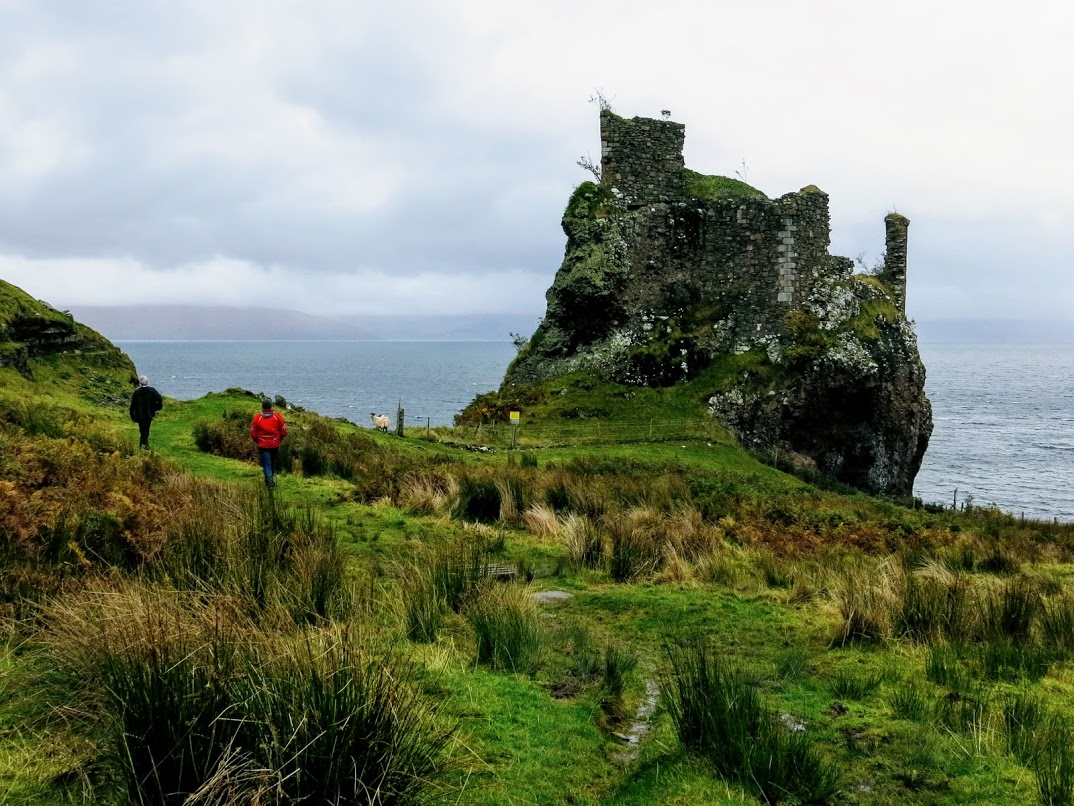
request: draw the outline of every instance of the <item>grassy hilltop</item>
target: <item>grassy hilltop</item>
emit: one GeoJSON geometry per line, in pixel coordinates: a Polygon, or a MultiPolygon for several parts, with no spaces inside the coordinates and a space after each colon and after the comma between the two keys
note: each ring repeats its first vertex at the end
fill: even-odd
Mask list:
{"type": "Polygon", "coordinates": [[[925,511],[806,481],[759,462],[710,422],[687,386],[628,392],[579,376],[558,381],[525,400],[479,398],[455,428],[384,435],[308,412],[289,411],[280,487],[267,497],[245,432],[258,400],[236,389],[166,406],[152,430],[152,452],[139,452],[126,407],[130,368],[124,356],[66,344],[0,366],[0,803],[450,803],[470,804],[1071,803],[1073,778],[1074,525],[1021,521],[992,510],[925,511]],[[500,436],[483,424],[509,405],[525,407],[519,450],[465,450],[500,436]]]}

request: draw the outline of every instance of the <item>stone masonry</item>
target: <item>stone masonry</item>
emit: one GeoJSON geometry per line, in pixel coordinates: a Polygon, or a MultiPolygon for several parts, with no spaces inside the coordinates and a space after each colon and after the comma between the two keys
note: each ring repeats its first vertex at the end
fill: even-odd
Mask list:
{"type": "Polygon", "coordinates": [[[652,202],[668,202],[678,200],[684,197],[683,156],[685,125],[674,122],[636,117],[630,120],[624,119],[607,110],[602,110],[600,117],[602,165],[602,183],[611,186],[623,194],[625,203],[629,206],[643,205],[652,202]]]}
{"type": "MultiPolygon", "coordinates": [[[[605,109],[600,116],[602,147],[602,183],[619,192],[628,210],[621,227],[631,252],[632,278],[626,293],[636,311],[645,308],[667,312],[668,301],[683,296],[714,306],[713,314],[731,322],[750,322],[753,337],[779,333],[786,313],[799,308],[808,299],[816,282],[827,275],[849,276],[853,262],[830,254],[830,218],[827,194],[812,185],[774,200],[758,197],[705,200],[686,198],[682,151],[686,126],[677,123],[637,117],[627,120],[605,109]],[[678,292],[668,287],[671,282],[683,286],[678,292]]],[[[907,218],[893,213],[887,217],[887,262],[879,277],[890,285],[898,305],[904,310],[907,218]]]]}
{"type": "Polygon", "coordinates": [[[889,213],[885,218],[885,227],[886,243],[884,265],[878,276],[891,287],[900,311],[905,312],[907,253],[909,219],[897,213],[889,213]]]}
{"type": "Polygon", "coordinates": [[[549,292],[546,316],[505,376],[502,390],[578,375],[634,386],[665,387],[684,382],[710,383],[709,408],[745,445],[793,452],[811,460],[819,470],[863,490],[897,496],[909,495],[932,429],[931,408],[923,389],[925,373],[911,326],[904,317],[908,220],[895,212],[886,217],[886,258],[877,278],[854,278],[852,260],[830,254],[829,197],[813,185],[772,200],[741,182],[687,172],[682,159],[685,126],[669,121],[622,118],[605,109],[601,112],[602,170],[600,186],[587,182],[577,187],[562,218],[568,246],[549,292]]]}

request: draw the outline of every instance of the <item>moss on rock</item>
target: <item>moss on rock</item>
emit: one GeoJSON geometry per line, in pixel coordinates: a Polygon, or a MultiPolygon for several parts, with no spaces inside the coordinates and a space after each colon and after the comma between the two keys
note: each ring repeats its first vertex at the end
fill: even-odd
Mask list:
{"type": "Polygon", "coordinates": [[[685,190],[688,197],[702,200],[767,198],[763,192],[739,180],[727,177],[703,175],[690,169],[683,169],[685,190]]]}

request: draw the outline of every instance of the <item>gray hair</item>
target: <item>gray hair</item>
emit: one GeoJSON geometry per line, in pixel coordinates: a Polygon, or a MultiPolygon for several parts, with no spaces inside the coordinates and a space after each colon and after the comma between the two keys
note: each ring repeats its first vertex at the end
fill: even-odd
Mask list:
{"type": "Polygon", "coordinates": [[[141,386],[148,386],[150,380],[144,375],[138,376],[138,380],[141,386]]]}

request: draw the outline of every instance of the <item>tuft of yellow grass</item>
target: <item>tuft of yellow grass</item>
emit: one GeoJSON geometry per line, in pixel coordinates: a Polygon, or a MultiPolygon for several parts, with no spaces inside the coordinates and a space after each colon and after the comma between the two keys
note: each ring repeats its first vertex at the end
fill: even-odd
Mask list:
{"type": "Polygon", "coordinates": [[[555,539],[560,536],[561,528],[561,523],[556,514],[550,507],[543,503],[532,503],[522,513],[522,521],[527,530],[542,539],[555,539]]]}
{"type": "Polygon", "coordinates": [[[897,562],[889,557],[879,561],[848,563],[834,572],[830,596],[840,615],[842,622],[840,633],[836,638],[837,643],[844,644],[852,640],[882,641],[891,638],[893,630],[893,616],[899,600],[901,590],[905,583],[905,573],[897,562]]]}

